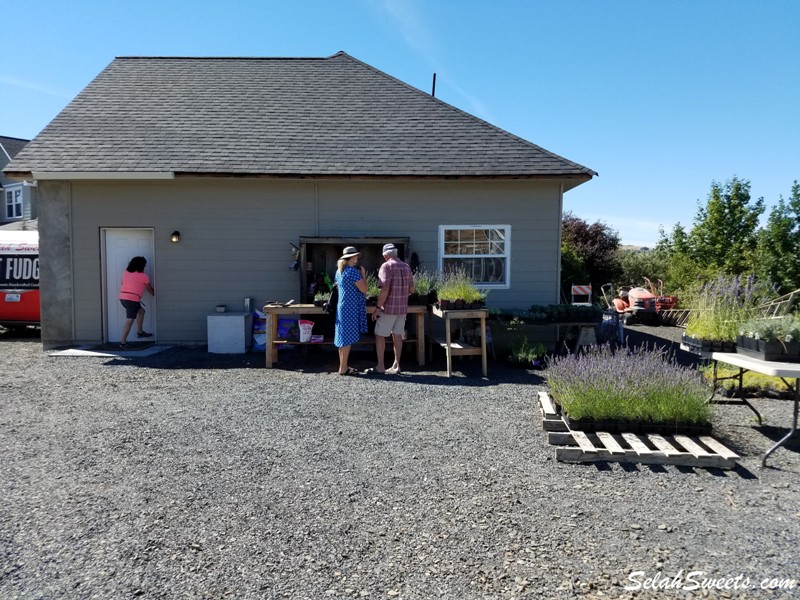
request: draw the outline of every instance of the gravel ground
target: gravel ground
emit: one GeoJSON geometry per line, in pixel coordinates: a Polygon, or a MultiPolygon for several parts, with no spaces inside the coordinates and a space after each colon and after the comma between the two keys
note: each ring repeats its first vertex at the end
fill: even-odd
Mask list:
{"type": "MultiPolygon", "coordinates": [[[[798,597],[800,590],[760,590],[763,579],[800,579],[800,443],[777,451],[763,470],[758,456],[786,431],[791,419],[790,401],[754,399],[768,426],[757,428],[746,407],[718,406],[717,437],[745,457],[735,471],[611,464],[569,465],[555,462],[534,401],[544,382],[537,374],[490,364],[490,378],[481,379],[479,360],[464,360],[451,380],[443,376],[443,361],[395,377],[336,377],[334,355],[288,357],[279,369],[265,370],[261,354],[228,357],[208,355],[203,349],[177,348],[146,358],[54,358],[43,352],[36,336],[0,334],[0,453],[0,598],[451,598],[798,597]],[[728,591],[685,591],[704,579],[727,580],[728,591]],[[649,591],[625,590],[637,584],[649,591]]],[[[633,328],[635,341],[668,337],[668,328],[633,328]]],[[[370,366],[369,354],[355,355],[355,366],[370,366]]]]}

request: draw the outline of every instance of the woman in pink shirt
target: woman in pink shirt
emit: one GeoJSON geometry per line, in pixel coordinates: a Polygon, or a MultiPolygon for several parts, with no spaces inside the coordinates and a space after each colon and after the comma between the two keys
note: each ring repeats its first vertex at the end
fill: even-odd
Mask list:
{"type": "Polygon", "coordinates": [[[120,347],[126,348],[128,336],[135,319],[137,324],[137,336],[141,338],[152,337],[152,333],[144,332],[143,327],[143,320],[145,312],[140,301],[145,290],[152,295],[156,294],[148,276],[143,272],[147,262],[145,258],[141,256],[132,258],[122,276],[122,283],[119,298],[122,305],[126,311],[126,320],[122,330],[120,347]]]}

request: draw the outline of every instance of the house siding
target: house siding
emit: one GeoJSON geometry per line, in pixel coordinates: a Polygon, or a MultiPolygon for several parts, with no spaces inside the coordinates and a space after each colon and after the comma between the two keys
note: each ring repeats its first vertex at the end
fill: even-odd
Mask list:
{"type": "MultiPolygon", "coordinates": [[[[522,180],[466,181],[372,181],[181,178],[163,182],[103,182],[73,181],[69,186],[69,231],[62,237],[72,239],[69,270],[74,288],[74,342],[90,342],[104,339],[101,229],[116,227],[153,228],[158,341],[174,343],[206,343],[206,316],[219,303],[239,308],[245,296],[254,298],[256,307],[268,300],[296,298],[299,292],[298,272],[290,270],[291,259],[289,242],[297,243],[300,236],[407,236],[425,269],[438,268],[438,225],[506,224],[511,226],[511,288],[491,290],[487,304],[500,308],[525,308],[534,303],[558,302],[560,191],[559,182],[522,180]],[[173,229],[181,232],[181,242],[175,245],[168,240],[173,229]]],[[[50,207],[49,198],[40,193],[41,208],[50,207]]],[[[60,323],[58,331],[63,332],[68,325],[60,323]]]]}

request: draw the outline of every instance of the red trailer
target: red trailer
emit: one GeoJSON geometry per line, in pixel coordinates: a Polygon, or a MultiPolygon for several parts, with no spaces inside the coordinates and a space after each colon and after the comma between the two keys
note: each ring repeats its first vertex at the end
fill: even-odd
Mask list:
{"type": "Polygon", "coordinates": [[[38,231],[0,231],[0,325],[10,328],[40,325],[39,260],[38,231]]]}

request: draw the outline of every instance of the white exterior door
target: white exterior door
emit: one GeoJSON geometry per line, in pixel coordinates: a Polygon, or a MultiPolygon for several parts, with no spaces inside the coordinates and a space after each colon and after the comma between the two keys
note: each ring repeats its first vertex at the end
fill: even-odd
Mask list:
{"type": "MultiPolygon", "coordinates": [[[[121,338],[121,331],[126,317],[125,310],[119,302],[119,293],[123,272],[131,259],[136,256],[142,256],[148,261],[145,270],[155,288],[154,277],[155,268],[154,259],[154,234],[152,229],[132,228],[111,228],[103,230],[105,289],[104,307],[105,313],[105,337],[107,342],[118,342],[121,338]]],[[[154,338],[147,338],[147,341],[155,341],[156,307],[155,298],[145,292],[141,302],[145,311],[143,327],[145,331],[153,333],[154,338]]],[[[133,342],[137,341],[135,323],[127,340],[133,342]]]]}

